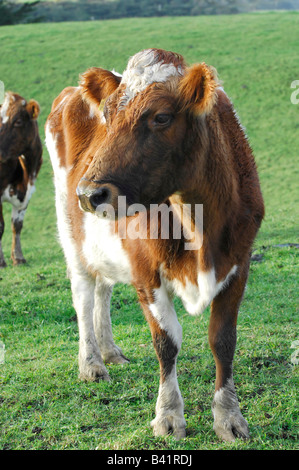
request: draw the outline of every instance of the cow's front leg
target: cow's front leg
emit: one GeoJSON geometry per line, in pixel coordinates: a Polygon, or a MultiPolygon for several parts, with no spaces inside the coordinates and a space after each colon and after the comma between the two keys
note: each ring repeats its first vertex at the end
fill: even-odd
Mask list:
{"type": "Polygon", "coordinates": [[[241,413],[235,390],[233,378],[233,360],[236,343],[236,329],[238,310],[243,293],[247,276],[239,273],[232,281],[225,291],[220,293],[214,300],[211,307],[211,316],[209,328],[209,340],[216,364],[216,379],[214,399],[212,405],[212,410],[214,418],[214,430],[221,439],[228,441],[234,441],[237,436],[245,439],[249,437],[248,425],[241,413]]]}
{"type": "Polygon", "coordinates": [[[102,281],[101,276],[97,276],[95,289],[94,306],[94,326],[96,338],[100,349],[103,361],[107,363],[122,364],[128,363],[129,361],[124,355],[121,350],[114,342],[113,338],[110,314],[110,303],[113,287],[102,281]]]}
{"type": "Polygon", "coordinates": [[[162,285],[159,289],[155,289],[153,295],[149,296],[144,293],[139,291],[139,296],[145,315],[150,327],[153,342],[160,366],[160,378],[159,393],[156,405],[156,417],[151,423],[155,435],[160,436],[165,435],[172,431],[174,436],[178,439],[185,437],[185,431],[186,423],[184,417],[184,406],[178,384],[176,370],[176,363],[182,340],[182,329],[179,323],[172,303],[164,287],[162,285]]]}
{"type": "Polygon", "coordinates": [[[24,264],[26,261],[23,255],[21,244],[21,233],[23,226],[23,222],[26,211],[26,208],[18,210],[14,206],[12,210],[12,215],[11,222],[13,238],[12,239],[11,258],[14,265],[24,264]]]}
{"type": "Polygon", "coordinates": [[[87,274],[82,272],[78,273],[77,270],[74,272],[70,272],[73,301],[77,315],[79,332],[79,365],[80,379],[90,381],[109,380],[109,375],[103,362],[102,358],[95,334],[93,320],[95,280],[87,274]]]}
{"type": "Polygon", "coordinates": [[[3,268],[7,266],[5,261],[3,252],[2,247],[2,238],[4,231],[4,227],[5,227],[3,215],[2,206],[1,201],[0,203],[0,268],[3,268]]]}

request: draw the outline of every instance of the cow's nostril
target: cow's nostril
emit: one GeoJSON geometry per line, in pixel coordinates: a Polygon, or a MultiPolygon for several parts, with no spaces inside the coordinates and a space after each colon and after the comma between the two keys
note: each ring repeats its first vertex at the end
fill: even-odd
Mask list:
{"type": "Polygon", "coordinates": [[[102,187],[93,192],[89,197],[89,201],[92,207],[96,210],[97,207],[102,204],[107,203],[108,203],[111,197],[111,192],[109,188],[107,187],[102,187]]]}

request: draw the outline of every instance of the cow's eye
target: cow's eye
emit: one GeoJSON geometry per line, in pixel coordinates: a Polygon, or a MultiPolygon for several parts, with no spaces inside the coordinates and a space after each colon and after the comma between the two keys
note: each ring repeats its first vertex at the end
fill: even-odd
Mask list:
{"type": "Polygon", "coordinates": [[[154,119],[154,123],[157,125],[161,125],[160,126],[169,124],[170,123],[172,119],[172,116],[173,115],[164,113],[165,114],[157,114],[154,119]]]}
{"type": "Polygon", "coordinates": [[[14,123],[14,127],[21,127],[23,123],[22,119],[17,119],[14,123]]]}

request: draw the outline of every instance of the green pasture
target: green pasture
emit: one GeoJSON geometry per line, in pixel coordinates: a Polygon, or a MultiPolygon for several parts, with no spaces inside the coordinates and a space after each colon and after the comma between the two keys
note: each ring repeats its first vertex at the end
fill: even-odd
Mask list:
{"type": "Polygon", "coordinates": [[[238,342],[235,360],[235,380],[242,411],[249,424],[252,439],[228,444],[219,441],[212,429],[211,401],[213,396],[215,368],[207,337],[209,308],[200,319],[187,316],[179,300],[175,301],[179,319],[183,329],[183,344],[178,363],[178,377],[185,404],[187,438],[178,442],[171,437],[154,438],[149,423],[153,419],[159,381],[159,370],[149,331],[131,286],[116,285],[112,301],[112,319],[116,342],[132,362],[125,366],[108,365],[111,383],[83,383],[77,377],[78,330],[62,251],[57,241],[52,170],[45,148],[43,166],[25,220],[22,239],[27,265],[13,268],[10,262],[10,206],[5,206],[6,231],[2,240],[8,268],[0,270],[0,342],[5,345],[5,356],[0,365],[0,449],[174,449],[178,450],[207,449],[293,450],[298,448],[298,368],[292,359],[292,344],[298,339],[298,245],[299,193],[298,189],[299,105],[291,102],[292,82],[299,79],[299,13],[265,13],[232,16],[132,19],[101,22],[85,22],[10,26],[0,27],[0,77],[6,89],[16,91],[26,98],[35,98],[42,105],[39,120],[41,137],[44,141],[44,124],[53,100],[64,87],[77,84],[79,74],[94,65],[122,72],[129,56],[144,48],[159,47],[182,53],[189,63],[203,61],[216,67],[245,127],[257,160],[266,207],[266,216],[255,245],[249,280],[238,322],[238,342]]]}

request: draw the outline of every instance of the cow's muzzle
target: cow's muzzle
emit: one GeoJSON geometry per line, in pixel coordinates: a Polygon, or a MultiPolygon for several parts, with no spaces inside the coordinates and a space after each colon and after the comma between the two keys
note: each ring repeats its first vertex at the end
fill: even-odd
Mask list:
{"type": "Polygon", "coordinates": [[[79,183],[77,187],[77,194],[79,198],[81,209],[88,212],[96,213],[100,216],[107,217],[109,218],[117,212],[118,198],[119,194],[119,189],[112,184],[108,183],[99,183],[87,180],[82,178],[79,183]]]}

